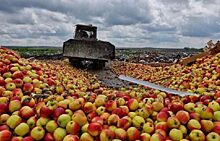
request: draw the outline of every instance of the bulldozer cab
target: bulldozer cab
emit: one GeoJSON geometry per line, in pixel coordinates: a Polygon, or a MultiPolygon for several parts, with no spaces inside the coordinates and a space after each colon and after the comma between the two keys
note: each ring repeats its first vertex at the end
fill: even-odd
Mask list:
{"type": "Polygon", "coordinates": [[[83,25],[77,24],[76,26],[75,33],[75,37],[74,37],[75,39],[88,40],[97,40],[97,28],[96,26],[88,25],[83,25]]]}

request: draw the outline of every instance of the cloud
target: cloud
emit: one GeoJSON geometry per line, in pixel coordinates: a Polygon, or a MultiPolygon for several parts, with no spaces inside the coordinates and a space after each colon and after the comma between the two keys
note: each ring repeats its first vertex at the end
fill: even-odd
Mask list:
{"type": "Polygon", "coordinates": [[[198,47],[204,45],[209,39],[218,40],[220,33],[220,7],[219,9],[220,1],[218,0],[185,0],[181,1],[171,0],[159,0],[155,1],[147,0],[114,0],[82,0],[54,0],[50,1],[40,0],[1,0],[0,9],[0,44],[7,45],[49,45],[62,46],[63,42],[68,39],[73,37],[74,25],[79,23],[84,24],[92,24],[98,26],[98,39],[109,41],[118,46],[128,46],[132,47],[136,46],[171,47],[177,47],[194,46],[198,47]]]}

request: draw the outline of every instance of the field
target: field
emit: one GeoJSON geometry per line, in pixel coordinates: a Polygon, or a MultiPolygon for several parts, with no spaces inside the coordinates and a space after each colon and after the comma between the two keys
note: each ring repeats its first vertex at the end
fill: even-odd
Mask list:
{"type": "Polygon", "coordinates": [[[62,58],[62,49],[58,48],[24,48],[0,48],[0,141],[30,140],[59,141],[132,141],[138,140],[143,141],[220,141],[220,80],[220,53],[215,55],[211,55],[198,59],[190,66],[186,66],[174,63],[180,58],[189,56],[201,52],[201,50],[189,49],[155,49],[151,48],[135,49],[116,49],[116,59],[108,62],[103,70],[96,70],[84,68],[77,68],[69,64],[68,58],[62,58]],[[141,80],[152,82],[175,90],[193,93],[193,95],[183,96],[176,95],[172,93],[168,93],[140,85],[122,81],[118,79],[118,75],[126,75],[141,80]]]}

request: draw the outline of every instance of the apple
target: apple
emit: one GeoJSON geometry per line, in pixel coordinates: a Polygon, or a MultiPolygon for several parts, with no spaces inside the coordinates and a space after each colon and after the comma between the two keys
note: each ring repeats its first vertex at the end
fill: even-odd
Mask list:
{"type": "Polygon", "coordinates": [[[219,141],[220,139],[220,135],[214,132],[212,132],[208,133],[208,135],[206,137],[206,141],[219,141]]]}
{"type": "Polygon", "coordinates": [[[46,105],[45,105],[41,107],[40,110],[40,116],[43,117],[47,118],[48,117],[52,115],[54,110],[48,106],[46,105]]]}
{"type": "Polygon", "coordinates": [[[188,134],[187,135],[188,131],[188,130],[186,126],[182,125],[179,126],[181,127],[177,128],[183,133],[183,137],[186,137],[188,134]]]}
{"type": "Polygon", "coordinates": [[[94,119],[93,117],[91,122],[96,122],[101,124],[102,126],[103,124],[103,119],[99,116],[95,116],[94,119]]]}
{"type": "Polygon", "coordinates": [[[164,130],[164,131],[168,132],[169,129],[168,124],[167,122],[158,122],[157,124],[156,122],[155,129],[155,130],[160,129],[164,130]]]}
{"type": "Polygon", "coordinates": [[[9,114],[1,114],[0,117],[0,125],[4,125],[10,116],[9,114]]]}
{"type": "Polygon", "coordinates": [[[33,91],[34,87],[32,83],[24,83],[23,86],[23,92],[26,93],[31,93],[33,91]]]}
{"type": "Polygon", "coordinates": [[[200,118],[200,114],[195,112],[191,112],[193,113],[190,113],[190,118],[193,119],[198,120],[199,122],[200,118]]]}
{"type": "Polygon", "coordinates": [[[80,141],[94,141],[93,137],[89,134],[89,133],[85,132],[81,134],[83,135],[80,136],[80,141]]]}
{"type": "Polygon", "coordinates": [[[40,101],[36,106],[35,100],[31,97],[26,95],[21,98],[21,102],[23,106],[28,106],[32,108],[36,107],[35,108],[37,111],[39,107],[40,108],[42,106],[39,106],[43,103],[44,106],[46,104],[43,102],[41,103],[40,101]]]}
{"type": "MultiPolygon", "coordinates": [[[[20,88],[16,88],[12,90],[13,97],[14,96],[15,96],[21,99],[23,97],[23,93],[21,89],[20,88]]],[[[17,86],[16,85],[16,87],[17,87],[17,86]]]]}
{"type": "Polygon", "coordinates": [[[148,133],[141,133],[140,138],[141,141],[150,141],[151,135],[148,133]]]}
{"type": "Polygon", "coordinates": [[[191,131],[189,135],[190,140],[193,141],[205,141],[205,135],[204,134],[201,130],[195,129],[191,131]]]}
{"type": "Polygon", "coordinates": [[[208,106],[209,107],[215,112],[216,111],[220,111],[220,104],[218,102],[214,101],[213,101],[209,103],[208,106]]]}
{"type": "Polygon", "coordinates": [[[5,78],[11,78],[12,77],[12,73],[10,72],[5,72],[5,74],[4,72],[2,76],[5,78]]]}
{"type": "Polygon", "coordinates": [[[12,137],[12,133],[8,130],[3,130],[1,131],[0,132],[0,141],[11,141],[12,137]]]}
{"type": "Polygon", "coordinates": [[[31,83],[32,82],[32,78],[28,77],[30,76],[26,76],[23,78],[23,82],[26,83],[31,83]]]}
{"type": "Polygon", "coordinates": [[[77,99],[73,100],[73,101],[69,103],[69,109],[72,109],[70,110],[75,111],[81,108],[82,105],[80,100],[77,99]]]}
{"type": "Polygon", "coordinates": [[[115,109],[117,108],[117,102],[113,100],[110,100],[105,103],[105,107],[106,111],[111,112],[115,109]]]}
{"type": "Polygon", "coordinates": [[[115,114],[111,114],[108,118],[107,121],[108,125],[116,125],[118,121],[120,118],[119,116],[115,114]]]}
{"type": "Polygon", "coordinates": [[[34,116],[30,117],[27,121],[27,123],[31,129],[34,128],[38,119],[38,117],[37,116],[34,116]]]}
{"type": "Polygon", "coordinates": [[[9,98],[13,97],[13,95],[12,91],[8,90],[7,90],[3,92],[2,95],[4,97],[8,97],[9,98]]]}
{"type": "Polygon", "coordinates": [[[138,128],[143,127],[143,126],[145,123],[145,121],[143,117],[139,116],[136,116],[132,119],[132,123],[134,127],[138,128]]]}
{"type": "Polygon", "coordinates": [[[49,118],[41,117],[39,118],[38,119],[36,123],[36,126],[42,126],[42,127],[46,126],[46,125],[49,121],[50,119],[49,118]]]}
{"type": "Polygon", "coordinates": [[[12,78],[15,79],[21,79],[22,80],[24,76],[23,72],[18,70],[14,72],[13,71],[12,78]]]}
{"type": "Polygon", "coordinates": [[[1,125],[0,126],[0,131],[5,130],[10,130],[10,128],[5,124],[1,125]]]}
{"type": "Polygon", "coordinates": [[[99,115],[103,114],[106,110],[105,111],[105,107],[101,106],[100,106],[96,109],[96,113],[99,115]]]}
{"type": "Polygon", "coordinates": [[[11,100],[9,103],[9,104],[8,108],[9,112],[13,113],[15,111],[21,110],[20,109],[22,105],[20,100],[11,100]]]}
{"type": "Polygon", "coordinates": [[[91,111],[88,115],[87,113],[87,118],[88,122],[91,122],[93,118],[97,116],[97,114],[94,110],[92,113],[91,111]]]}
{"type": "Polygon", "coordinates": [[[143,126],[143,131],[146,133],[152,134],[154,131],[154,124],[150,122],[146,122],[143,126]]]}
{"type": "Polygon", "coordinates": [[[167,124],[169,128],[178,128],[180,126],[180,122],[177,117],[173,116],[171,118],[170,116],[167,120],[167,124]]]}
{"type": "Polygon", "coordinates": [[[156,117],[157,121],[161,122],[159,121],[165,121],[166,122],[169,116],[167,112],[160,111],[157,115],[157,119],[156,117]]]}
{"type": "Polygon", "coordinates": [[[24,106],[19,110],[19,114],[22,118],[27,119],[34,115],[35,115],[35,113],[34,109],[28,106],[24,106]]]}
{"type": "Polygon", "coordinates": [[[20,116],[16,115],[12,115],[7,119],[6,124],[12,129],[16,129],[14,128],[22,122],[22,118],[20,116]]]}
{"type": "Polygon", "coordinates": [[[25,136],[24,138],[23,136],[23,141],[34,141],[34,139],[30,136],[25,136]]]}
{"type": "Polygon", "coordinates": [[[49,132],[45,134],[43,139],[45,140],[43,141],[54,141],[55,140],[53,136],[53,135],[54,134],[49,132]]]}
{"type": "Polygon", "coordinates": [[[154,133],[154,135],[153,133],[150,139],[150,141],[166,141],[166,138],[162,135],[158,133],[154,133]]]}
{"type": "Polygon", "coordinates": [[[77,135],[79,133],[80,129],[81,129],[79,124],[73,121],[69,121],[66,126],[66,129],[67,133],[74,135],[77,135]]]}
{"type": "Polygon", "coordinates": [[[180,123],[184,125],[185,124],[190,120],[190,116],[188,112],[186,111],[181,110],[176,113],[176,117],[180,122],[180,123]]]}
{"type": "Polygon", "coordinates": [[[23,141],[23,137],[19,136],[13,136],[11,140],[12,141],[23,141]]]}
{"type": "Polygon", "coordinates": [[[99,135],[101,133],[102,129],[102,125],[96,122],[92,122],[94,123],[90,123],[87,130],[88,130],[88,133],[94,137],[99,135]]]}
{"type": "Polygon", "coordinates": [[[63,140],[66,135],[67,134],[65,129],[58,127],[53,133],[54,139],[57,140],[63,140]]]}
{"type": "Polygon", "coordinates": [[[128,107],[130,111],[134,111],[138,109],[139,108],[139,104],[137,100],[138,99],[132,98],[128,100],[127,103],[127,107],[128,107]]]}
{"type": "Polygon", "coordinates": [[[220,121],[220,111],[215,111],[213,116],[213,120],[216,121],[220,121]]]}
{"type": "Polygon", "coordinates": [[[169,137],[174,141],[181,141],[179,140],[183,139],[183,132],[182,134],[181,130],[173,128],[174,129],[171,129],[169,133],[169,137]]]}
{"type": "Polygon", "coordinates": [[[55,91],[59,94],[62,94],[64,92],[65,88],[63,85],[57,85],[55,90],[57,90],[55,91]]]}
{"type": "Polygon", "coordinates": [[[55,120],[58,119],[59,116],[63,114],[65,114],[65,109],[61,107],[59,107],[55,109],[52,115],[52,116],[55,120]]]}
{"type": "Polygon", "coordinates": [[[86,102],[84,106],[83,107],[83,111],[87,114],[91,112],[96,111],[96,109],[95,105],[91,102],[86,102]]]}
{"type": "Polygon", "coordinates": [[[184,109],[190,113],[193,112],[195,112],[195,104],[190,102],[191,103],[188,103],[184,105],[184,109]]]}
{"type": "Polygon", "coordinates": [[[10,83],[6,83],[5,87],[7,91],[8,90],[11,91],[16,88],[16,87],[15,83],[11,82],[10,83]]]}
{"type": "Polygon", "coordinates": [[[138,109],[136,113],[140,116],[144,118],[148,118],[150,115],[150,114],[149,110],[145,107],[144,107],[140,109],[138,109]]]}
{"type": "Polygon", "coordinates": [[[116,129],[115,130],[115,137],[118,139],[122,140],[126,140],[127,138],[127,134],[126,130],[125,130],[122,128],[118,128],[116,129]]]}
{"type": "Polygon", "coordinates": [[[130,117],[126,116],[124,117],[119,119],[117,123],[117,127],[120,128],[122,128],[126,130],[130,127],[131,123],[132,122],[130,117]]]}
{"type": "Polygon", "coordinates": [[[202,120],[200,121],[202,132],[203,130],[206,134],[207,133],[211,132],[214,126],[213,122],[210,120],[202,120]]]}
{"type": "Polygon", "coordinates": [[[79,137],[76,135],[68,135],[64,137],[63,141],[80,141],[79,137]]]}
{"type": "Polygon", "coordinates": [[[47,131],[51,133],[55,131],[55,130],[58,126],[58,125],[55,120],[52,120],[48,121],[45,127],[47,131]]]}
{"type": "MultiPolygon", "coordinates": [[[[87,132],[88,127],[89,123],[88,122],[81,127],[81,131],[84,133],[85,132],[87,132]]],[[[68,130],[69,130],[69,129],[68,128],[68,130]]]]}
{"type": "Polygon", "coordinates": [[[76,111],[75,111],[72,117],[72,120],[76,122],[81,126],[82,126],[87,123],[87,118],[83,111],[82,110],[78,110],[76,111]]]}
{"type": "Polygon", "coordinates": [[[128,140],[132,141],[137,140],[140,138],[140,134],[141,134],[139,130],[135,127],[129,127],[127,130],[128,140]]]}
{"type": "Polygon", "coordinates": [[[94,103],[96,107],[103,106],[105,105],[107,97],[103,97],[105,96],[101,97],[100,96],[96,98],[94,103]]]}
{"type": "Polygon", "coordinates": [[[16,127],[14,131],[15,133],[16,134],[20,136],[23,136],[27,134],[30,130],[30,129],[27,123],[21,122],[23,123],[21,123],[16,127]]]}
{"type": "Polygon", "coordinates": [[[190,119],[188,123],[187,124],[188,129],[192,130],[197,129],[201,129],[201,124],[199,123],[200,122],[194,119],[190,119]]]}
{"type": "Polygon", "coordinates": [[[35,127],[31,130],[30,135],[34,140],[42,140],[44,138],[45,132],[44,128],[40,126],[37,126],[35,127]]]}
{"type": "Polygon", "coordinates": [[[217,133],[220,134],[220,122],[214,122],[214,126],[212,130],[212,131],[217,133]]]}
{"type": "Polygon", "coordinates": [[[177,113],[179,111],[184,109],[184,107],[183,103],[178,101],[174,101],[173,103],[172,101],[170,108],[169,108],[173,113],[177,113]]]}
{"type": "Polygon", "coordinates": [[[115,133],[112,131],[108,129],[103,129],[100,134],[100,141],[110,141],[115,138],[115,133]]]}

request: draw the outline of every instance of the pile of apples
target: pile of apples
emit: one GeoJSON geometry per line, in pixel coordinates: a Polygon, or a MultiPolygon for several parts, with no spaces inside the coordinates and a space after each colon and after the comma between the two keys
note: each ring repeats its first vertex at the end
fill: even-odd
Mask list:
{"type": "Polygon", "coordinates": [[[187,91],[192,93],[209,95],[213,95],[215,91],[219,91],[220,89],[220,53],[219,53],[214,56],[208,56],[201,58],[197,59],[195,63],[190,66],[184,66],[179,64],[175,64],[170,66],[162,67],[153,67],[146,65],[143,64],[127,63],[123,65],[122,64],[121,62],[115,62],[115,64],[113,68],[112,68],[114,72],[118,74],[122,74],[133,77],[135,78],[152,82],[168,87],[182,91],[187,91]]]}
{"type": "MultiPolygon", "coordinates": [[[[32,141],[36,140],[53,141],[123,141],[127,140],[132,141],[136,140],[147,141],[185,141],[189,140],[196,141],[220,141],[220,92],[216,89],[212,95],[198,95],[181,97],[176,95],[142,87],[132,87],[122,88],[118,90],[107,88],[101,85],[97,78],[81,70],[74,68],[64,61],[41,61],[24,59],[12,51],[2,47],[0,49],[0,141],[32,141]]],[[[167,68],[167,72],[175,74],[172,70],[182,69],[178,74],[189,73],[185,67],[181,66],[177,67],[172,66],[167,68]]],[[[156,73],[162,75],[168,75],[162,67],[160,71],[156,68],[150,68],[151,73],[156,73]]],[[[143,71],[132,63],[132,67],[137,68],[139,74],[138,77],[145,76],[143,71]]],[[[214,60],[208,65],[213,69],[214,60]]],[[[141,66],[147,70],[148,66],[141,66]]],[[[188,70],[195,70],[193,66],[188,70]]],[[[124,71],[131,74],[128,69],[124,71]]],[[[132,75],[136,75],[134,70],[132,75]]]]}

